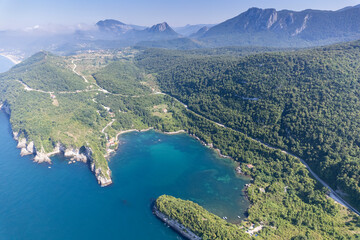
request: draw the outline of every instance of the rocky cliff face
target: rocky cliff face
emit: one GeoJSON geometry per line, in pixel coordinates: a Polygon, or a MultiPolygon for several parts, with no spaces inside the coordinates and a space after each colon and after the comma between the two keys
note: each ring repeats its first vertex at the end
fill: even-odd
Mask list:
{"type": "Polygon", "coordinates": [[[91,148],[87,147],[82,147],[82,154],[84,154],[88,160],[88,163],[89,161],[91,171],[94,173],[97,180],[99,184],[103,187],[107,186],[111,184],[112,184],[111,176],[111,172],[109,168],[103,169],[102,167],[98,166],[97,165],[92,156],[92,152],[91,148]]]}
{"type": "MultiPolygon", "coordinates": [[[[259,38],[264,39],[264,45],[269,46],[269,39],[274,38],[285,41],[293,41],[297,40],[308,41],[342,41],[357,40],[360,36],[360,28],[358,24],[360,20],[360,7],[351,7],[342,10],[336,11],[305,10],[300,12],[287,10],[278,11],[275,9],[269,9],[251,8],[237,16],[211,28],[200,36],[197,37],[205,40],[209,38],[222,37],[224,39],[233,37],[239,41],[249,41],[254,44],[254,40],[259,38]]],[[[262,43],[261,41],[255,43],[262,43]]]]}
{"type": "MultiPolygon", "coordinates": [[[[97,166],[96,162],[93,158],[91,148],[86,146],[81,147],[80,149],[72,147],[66,147],[60,143],[57,143],[52,152],[46,152],[41,146],[41,149],[37,149],[33,141],[29,141],[24,133],[13,131],[13,138],[18,142],[17,146],[20,150],[20,156],[30,155],[34,155],[33,162],[42,163],[47,163],[51,164],[51,160],[50,157],[54,155],[61,154],[70,159],[70,161],[79,161],[90,164],[91,171],[94,172],[96,178],[98,182],[101,186],[107,186],[112,183],[111,176],[111,172],[108,167],[104,168],[104,167],[97,166]]],[[[0,103],[0,110],[4,111],[10,115],[11,113],[10,106],[6,103],[0,103]]]]}
{"type": "Polygon", "coordinates": [[[11,114],[11,112],[9,104],[6,102],[4,103],[0,103],[0,110],[2,110],[9,115],[11,114]]]}

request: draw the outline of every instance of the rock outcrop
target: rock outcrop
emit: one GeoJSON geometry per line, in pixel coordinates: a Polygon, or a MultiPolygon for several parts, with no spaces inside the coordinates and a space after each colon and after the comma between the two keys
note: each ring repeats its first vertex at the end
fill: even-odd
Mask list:
{"type": "MultiPolygon", "coordinates": [[[[20,155],[22,156],[34,154],[36,152],[34,144],[34,142],[32,141],[27,144],[27,139],[25,138],[19,138],[18,141],[17,148],[20,148],[21,150],[20,155]]],[[[16,137],[18,136],[17,134],[16,137]]]]}
{"type": "Polygon", "coordinates": [[[26,142],[27,142],[26,138],[20,138],[18,141],[17,148],[21,148],[19,149],[23,148],[26,148],[26,142]]]}
{"type": "Polygon", "coordinates": [[[6,102],[5,103],[1,103],[0,105],[0,109],[2,110],[9,115],[11,114],[11,112],[9,104],[6,102]]]}
{"type": "Polygon", "coordinates": [[[45,162],[51,164],[51,161],[49,157],[48,158],[48,154],[42,151],[38,152],[36,152],[36,156],[34,158],[34,162],[40,163],[44,163],[45,162]]]}
{"type": "Polygon", "coordinates": [[[107,186],[113,183],[112,182],[110,175],[111,177],[111,172],[109,168],[107,168],[106,172],[105,170],[105,174],[103,173],[103,169],[99,168],[95,168],[95,164],[92,168],[96,178],[97,178],[99,184],[103,187],[107,186]]]}
{"type": "Polygon", "coordinates": [[[70,158],[70,160],[79,161],[86,163],[88,161],[88,157],[84,154],[82,152],[81,154],[79,149],[69,148],[70,149],[65,149],[64,154],[65,157],[70,158]]]}
{"type": "Polygon", "coordinates": [[[103,187],[107,186],[111,184],[112,184],[111,173],[111,171],[107,165],[107,168],[105,170],[98,166],[97,165],[92,157],[92,152],[90,148],[85,146],[83,154],[87,157],[90,164],[90,168],[93,173],[94,173],[97,180],[99,184],[103,187]]]}
{"type": "MultiPolygon", "coordinates": [[[[39,163],[47,163],[51,164],[51,156],[59,154],[63,154],[65,157],[70,158],[70,161],[79,161],[90,164],[91,171],[94,173],[97,180],[99,184],[103,187],[112,184],[111,176],[111,172],[108,166],[104,167],[100,167],[94,160],[92,156],[92,151],[90,147],[86,147],[84,146],[79,149],[73,147],[67,148],[60,143],[57,143],[52,152],[47,153],[42,146],[41,150],[37,150],[33,141],[28,142],[30,141],[23,132],[19,131],[20,132],[13,131],[13,138],[18,142],[17,147],[21,149],[20,154],[22,156],[34,154],[33,161],[39,163]]],[[[5,111],[9,116],[11,112],[10,107],[7,103],[0,103],[0,110],[5,111]]]]}
{"type": "Polygon", "coordinates": [[[18,132],[13,132],[13,136],[14,140],[18,141],[18,132]]]}

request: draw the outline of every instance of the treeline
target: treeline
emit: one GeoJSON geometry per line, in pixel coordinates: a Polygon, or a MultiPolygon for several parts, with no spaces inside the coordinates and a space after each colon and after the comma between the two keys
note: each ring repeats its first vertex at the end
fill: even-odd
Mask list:
{"type": "Polygon", "coordinates": [[[347,198],[358,208],[360,207],[360,135],[360,104],[359,62],[360,52],[360,41],[327,47],[293,52],[273,53],[264,53],[235,59],[224,56],[211,57],[187,55],[178,51],[174,52],[165,50],[148,50],[137,57],[137,64],[148,72],[155,73],[162,90],[177,98],[189,106],[189,108],[208,118],[245,133],[252,137],[291,152],[305,159],[314,170],[335,189],[339,188],[349,194],[347,198]]]}
{"type": "Polygon", "coordinates": [[[234,224],[228,223],[224,220],[217,216],[207,211],[197,204],[190,201],[187,201],[175,198],[171,196],[163,195],[156,200],[155,204],[159,211],[176,220],[183,225],[188,228],[198,236],[205,240],[220,239],[218,240],[237,239],[250,239],[249,235],[247,235],[244,231],[234,224]]]}
{"type": "MultiPolygon", "coordinates": [[[[348,212],[341,206],[326,196],[327,189],[310,177],[308,171],[299,160],[283,153],[279,150],[272,150],[250,139],[243,134],[217,125],[184,109],[182,123],[191,135],[195,135],[207,143],[212,143],[214,148],[220,149],[221,153],[231,157],[235,160],[240,162],[240,166],[244,174],[251,176],[253,180],[250,187],[246,191],[251,205],[247,212],[249,222],[264,225],[263,229],[258,234],[260,239],[359,239],[360,220],[357,216],[348,212]]],[[[248,222],[242,222],[242,226],[249,227],[248,222]]],[[[195,216],[198,211],[192,212],[195,216]]]]}

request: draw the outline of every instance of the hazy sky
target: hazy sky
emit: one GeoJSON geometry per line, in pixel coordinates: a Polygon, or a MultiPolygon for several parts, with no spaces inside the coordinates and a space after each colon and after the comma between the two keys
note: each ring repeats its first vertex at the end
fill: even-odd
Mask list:
{"type": "Polygon", "coordinates": [[[251,7],[272,8],[280,9],[300,10],[309,9],[336,10],[344,7],[360,4],[360,0],[303,0],[299,1],[287,0],[180,0],[176,1],[170,0],[0,0],[0,29],[4,29],[23,28],[38,25],[52,24],[73,25],[80,23],[93,24],[102,19],[112,18],[127,23],[149,26],[161,22],[166,21],[172,26],[180,26],[188,24],[207,23],[218,23],[237,15],[251,7]]]}

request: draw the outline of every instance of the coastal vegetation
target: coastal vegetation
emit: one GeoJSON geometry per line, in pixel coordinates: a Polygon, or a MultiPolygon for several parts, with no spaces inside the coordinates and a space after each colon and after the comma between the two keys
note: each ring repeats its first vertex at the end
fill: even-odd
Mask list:
{"type": "MultiPolygon", "coordinates": [[[[210,58],[205,56],[196,56],[177,51],[149,49],[137,57],[138,63],[150,73],[156,74],[161,90],[185,103],[190,109],[212,120],[237,130],[271,145],[295,154],[305,160],[317,174],[334,188],[346,192],[343,196],[358,208],[360,207],[360,177],[359,139],[360,133],[359,110],[359,73],[360,41],[307,50],[256,54],[237,59],[216,55],[210,58]]],[[[243,161],[243,154],[233,154],[235,160],[243,161]]],[[[232,153],[238,151],[233,148],[232,153]]]]}
{"type": "Polygon", "coordinates": [[[342,195],[355,206],[359,208],[359,151],[358,138],[359,134],[358,105],[358,75],[359,41],[327,47],[293,52],[263,53],[236,59],[218,55],[212,57],[192,55],[177,51],[150,49],[137,56],[137,64],[156,76],[161,90],[186,104],[191,111],[188,111],[185,125],[190,133],[239,162],[243,173],[252,177],[253,181],[246,191],[252,205],[248,210],[248,221],[255,223],[263,223],[266,227],[258,234],[266,239],[302,239],[345,239],[359,237],[359,220],[357,216],[349,213],[326,196],[327,190],[314,180],[299,160],[278,150],[271,149],[247,137],[252,137],[302,157],[325,180],[336,189],[340,189],[349,195],[342,195]],[[210,122],[210,120],[232,128],[226,128],[210,122]]]}
{"type": "Polygon", "coordinates": [[[34,142],[37,152],[49,153],[60,143],[67,149],[91,149],[93,170],[98,179],[110,179],[110,171],[106,158],[117,146],[117,135],[130,130],[143,130],[151,128],[166,132],[183,130],[238,162],[242,172],[252,178],[251,185],[245,190],[251,205],[247,212],[247,219],[240,226],[229,224],[190,202],[164,197],[160,208],[190,228],[193,222],[195,232],[210,239],[217,233],[225,239],[234,239],[231,234],[248,237],[245,232],[251,224],[262,225],[262,230],[257,233],[260,239],[359,239],[360,219],[327,196],[327,189],[313,179],[303,164],[296,158],[277,150],[269,148],[252,139],[257,138],[264,142],[296,154],[306,160],[320,176],[333,186],[351,194],[348,198],[357,207],[358,171],[358,126],[357,112],[358,91],[359,41],[347,44],[309,50],[259,53],[260,49],[254,48],[256,55],[250,55],[251,49],[243,53],[239,50],[230,48],[207,51],[174,51],[154,49],[142,51],[134,50],[136,57],[130,52],[109,52],[60,57],[44,52],[37,54],[0,76],[0,102],[11,109],[10,120],[13,130],[18,136],[34,142]],[[203,215],[211,219],[211,226],[204,222],[198,223],[190,217],[203,215]],[[173,213],[172,208],[187,210],[173,213]]]}
{"type": "Polygon", "coordinates": [[[175,198],[171,196],[166,195],[162,195],[156,200],[155,205],[159,211],[165,214],[171,218],[176,220],[184,226],[188,228],[203,240],[220,239],[224,240],[227,239],[250,239],[250,237],[238,226],[230,223],[211,213],[207,211],[196,203],[175,198]]]}
{"type": "Polygon", "coordinates": [[[28,149],[36,155],[69,150],[78,155],[84,153],[84,148],[91,149],[91,162],[92,168],[101,184],[106,185],[111,181],[110,171],[106,158],[117,146],[116,136],[123,131],[134,129],[140,130],[151,128],[158,128],[164,130],[180,130],[179,125],[172,116],[172,111],[176,111],[180,104],[169,105],[166,116],[157,116],[152,110],[154,106],[167,104],[168,96],[151,94],[151,89],[145,83],[147,79],[142,77],[143,73],[130,61],[127,53],[122,57],[121,62],[118,58],[119,52],[114,53],[115,57],[108,57],[91,68],[82,66],[84,57],[86,64],[90,56],[72,57],[59,57],[46,52],[40,52],[0,76],[0,99],[2,104],[11,111],[10,118],[12,129],[18,140],[25,139],[27,143],[33,142],[36,150],[28,149]],[[86,74],[79,73],[74,70],[78,65],[80,69],[86,69],[86,74]],[[115,92],[122,92],[126,94],[116,94],[99,87],[99,85],[115,92]],[[101,81],[95,83],[95,79],[101,81]],[[101,70],[105,68],[105,72],[101,70]]]}
{"type": "Polygon", "coordinates": [[[357,215],[351,213],[339,204],[327,197],[327,189],[313,179],[303,164],[297,159],[278,150],[271,149],[251,139],[244,134],[218,125],[190,111],[187,111],[186,125],[189,133],[196,136],[214,148],[220,150],[221,154],[229,156],[240,162],[241,171],[252,178],[252,182],[245,190],[251,205],[247,212],[247,221],[242,223],[246,226],[251,223],[264,225],[263,229],[257,233],[259,238],[268,239],[289,239],[299,237],[306,237],[310,239],[349,239],[359,237],[360,221],[357,215]]]}
{"type": "Polygon", "coordinates": [[[139,94],[150,93],[151,89],[142,84],[145,80],[144,74],[135,65],[128,61],[116,61],[111,63],[97,72],[97,73],[93,75],[97,82],[102,88],[107,89],[113,93],[125,95],[134,95],[139,94]]]}

